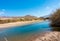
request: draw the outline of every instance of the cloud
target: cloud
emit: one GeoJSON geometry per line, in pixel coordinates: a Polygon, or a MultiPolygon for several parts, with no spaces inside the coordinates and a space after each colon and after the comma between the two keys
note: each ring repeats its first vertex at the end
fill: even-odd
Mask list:
{"type": "Polygon", "coordinates": [[[50,10],[50,7],[48,6],[47,5],[46,10],[50,10]]]}
{"type": "Polygon", "coordinates": [[[47,6],[46,5],[45,11],[47,12],[51,12],[53,9],[51,7],[47,6]]]}
{"type": "Polygon", "coordinates": [[[54,7],[46,6],[43,13],[46,15],[50,15],[53,11],[54,13],[54,7]]]}
{"type": "Polygon", "coordinates": [[[0,11],[0,15],[6,14],[5,13],[5,11],[7,10],[3,9],[0,11]]]}
{"type": "Polygon", "coordinates": [[[5,14],[5,12],[0,12],[0,15],[5,14]]]}
{"type": "Polygon", "coordinates": [[[60,3],[58,3],[59,9],[60,7],[60,3]]]}

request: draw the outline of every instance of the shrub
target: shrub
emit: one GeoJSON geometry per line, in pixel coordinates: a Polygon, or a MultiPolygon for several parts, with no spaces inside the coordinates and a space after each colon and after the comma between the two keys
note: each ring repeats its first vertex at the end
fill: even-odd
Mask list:
{"type": "Polygon", "coordinates": [[[60,27],[60,9],[57,9],[59,10],[55,10],[57,11],[53,13],[50,18],[51,24],[51,26],[60,27]]]}

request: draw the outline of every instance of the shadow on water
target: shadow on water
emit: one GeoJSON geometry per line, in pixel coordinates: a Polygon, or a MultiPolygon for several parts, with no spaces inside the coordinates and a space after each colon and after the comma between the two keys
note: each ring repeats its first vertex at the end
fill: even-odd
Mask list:
{"type": "Polygon", "coordinates": [[[52,29],[52,31],[60,31],[60,27],[51,27],[52,29]]]}

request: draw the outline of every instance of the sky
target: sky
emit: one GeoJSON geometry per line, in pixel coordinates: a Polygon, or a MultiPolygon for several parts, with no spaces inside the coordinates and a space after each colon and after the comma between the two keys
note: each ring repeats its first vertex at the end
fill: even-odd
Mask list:
{"type": "Polygon", "coordinates": [[[57,9],[60,8],[60,0],[0,0],[0,16],[21,16],[30,15],[37,16],[37,17],[49,15],[57,9]]]}

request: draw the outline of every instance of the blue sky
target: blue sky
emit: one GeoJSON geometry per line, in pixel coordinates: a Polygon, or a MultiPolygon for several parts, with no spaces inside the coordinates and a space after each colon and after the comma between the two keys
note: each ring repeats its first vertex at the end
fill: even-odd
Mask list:
{"type": "Polygon", "coordinates": [[[21,16],[30,15],[39,16],[37,17],[42,16],[49,15],[50,14],[55,10],[59,8],[60,8],[60,0],[0,0],[0,16],[21,16]]]}

